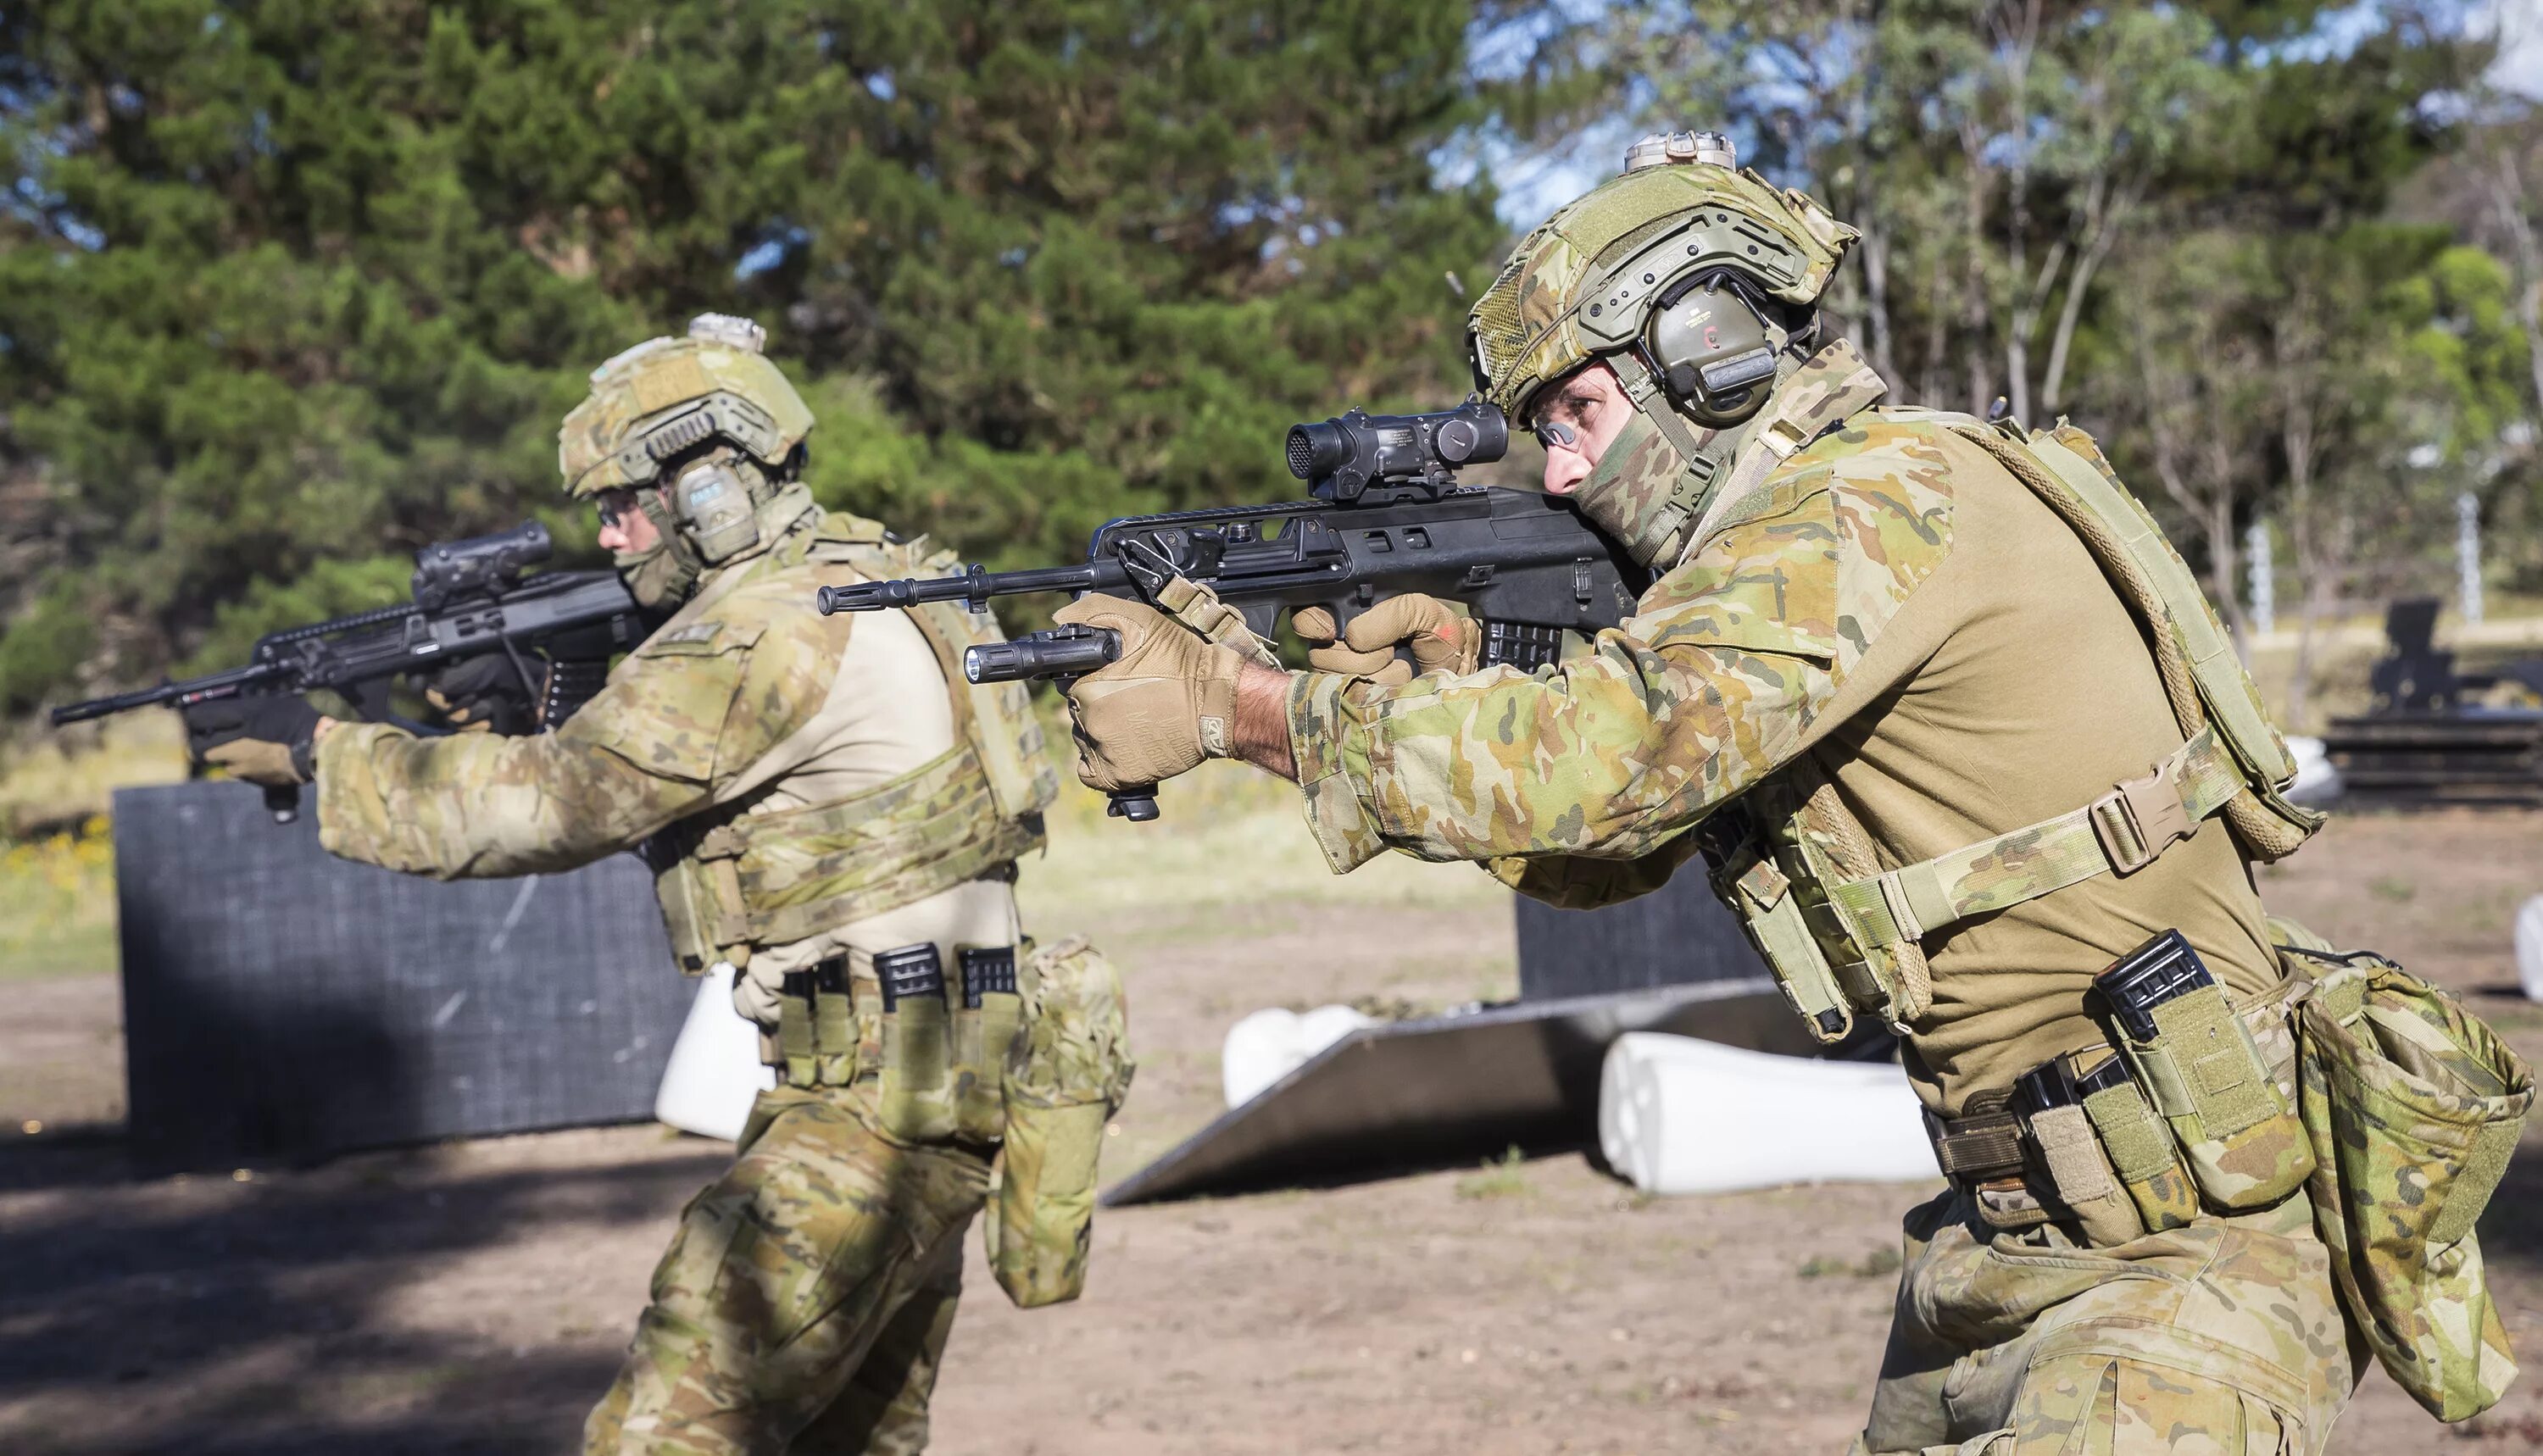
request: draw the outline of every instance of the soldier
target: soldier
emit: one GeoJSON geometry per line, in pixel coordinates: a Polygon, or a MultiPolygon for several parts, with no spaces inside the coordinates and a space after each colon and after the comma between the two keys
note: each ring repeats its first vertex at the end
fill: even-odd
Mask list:
{"type": "Polygon", "coordinates": [[[1867,1019],[1897,1030],[1951,1188],[1905,1218],[1906,1265],[1861,1453],[2315,1452],[2358,1375],[2302,1181],[2313,1160],[2295,1123],[2286,974],[2249,868],[2291,851],[2317,822],[2277,794],[2291,767],[2198,590],[2085,434],[1884,404],[1884,385],[1816,307],[1855,233],[1807,197],[1731,168],[1719,139],[1681,135],[1638,146],[1640,165],[1574,201],[1525,239],[1470,317],[1480,389],[1545,444],[1545,489],[1567,496],[1656,575],[1634,618],[1552,669],[1476,671],[1472,627],[1426,597],[1379,603],[1293,674],[1265,669],[1142,605],[1090,595],[1057,615],[1123,633],[1121,659],[1075,686],[1079,776],[1098,789],[1164,779],[1210,755],[1238,756],[1302,783],[1308,821],[1338,874],[1390,847],[1431,860],[1473,860],[1526,894],[1584,907],[1650,890],[1704,848],[1716,880],[1815,1036],[1836,1042],[1867,1019]],[[2152,1097],[2206,1110],[2208,1136],[2178,1147],[2146,1103],[2153,1053],[2117,1046],[2087,1007],[2095,975],[2162,930],[2177,930],[2221,987],[2171,1003],[2199,1009],[2201,1051],[2152,1097]],[[1401,644],[1424,676],[1391,666],[1401,644]]]}
{"type": "MultiPolygon", "coordinates": [[[[912,1130],[892,1102],[883,957],[905,1003],[914,984],[959,968],[965,1006],[1014,983],[1016,858],[1042,843],[1040,812],[1056,786],[1022,689],[970,689],[949,665],[995,625],[955,608],[823,617],[812,608],[816,586],[908,575],[922,557],[873,521],[817,508],[800,476],[812,418],[745,319],[704,315],[682,339],[653,339],[604,363],[559,432],[565,489],[600,511],[601,537],[640,603],[673,615],[620,664],[603,691],[550,735],[417,737],[392,727],[324,720],[301,699],[256,699],[195,709],[188,721],[195,755],[262,783],[315,782],[323,843],[337,855],[434,878],[510,876],[569,869],[641,844],[654,867],[672,947],[687,972],[736,965],[735,1007],[761,1025],[781,1085],[759,1097],[731,1171],[692,1200],[659,1266],[626,1365],[585,1425],[587,1452],[914,1452],[925,1446],[930,1395],[959,1295],[962,1236],[985,1197],[996,1129],[973,1115],[912,1130]]],[[[459,717],[488,718],[484,678],[452,674],[459,717]]],[[[994,1106],[997,1066],[963,1068],[984,1077],[994,1106]]]]}

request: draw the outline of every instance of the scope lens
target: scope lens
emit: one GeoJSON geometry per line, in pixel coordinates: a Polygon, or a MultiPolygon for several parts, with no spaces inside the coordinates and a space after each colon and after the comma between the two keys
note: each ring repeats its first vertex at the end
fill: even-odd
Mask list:
{"type": "Polygon", "coordinates": [[[1287,467],[1293,477],[1303,480],[1307,478],[1312,468],[1314,451],[1312,443],[1307,439],[1302,426],[1293,426],[1286,439],[1286,459],[1287,467]]]}

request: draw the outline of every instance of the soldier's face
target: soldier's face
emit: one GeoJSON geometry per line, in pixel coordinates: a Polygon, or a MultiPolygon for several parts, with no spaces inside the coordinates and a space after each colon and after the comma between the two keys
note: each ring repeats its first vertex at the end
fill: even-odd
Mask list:
{"type": "Polygon", "coordinates": [[[1624,429],[1634,412],[1615,373],[1604,361],[1592,361],[1566,378],[1537,409],[1529,423],[1546,452],[1542,485],[1548,495],[1570,495],[1595,470],[1606,446],[1624,429]]]}
{"type": "Polygon", "coordinates": [[[650,551],[659,543],[659,532],[650,515],[638,505],[635,491],[617,488],[600,494],[595,502],[600,516],[598,546],[613,553],[634,554],[650,551]]]}

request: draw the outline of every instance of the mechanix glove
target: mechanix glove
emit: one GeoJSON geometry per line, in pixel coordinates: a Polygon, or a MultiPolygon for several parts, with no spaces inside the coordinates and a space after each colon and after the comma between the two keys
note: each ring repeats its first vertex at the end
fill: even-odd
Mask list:
{"type": "Polygon", "coordinates": [[[313,777],[313,739],[321,715],[300,697],[252,695],[195,704],[184,710],[191,758],[199,765],[223,768],[236,778],[270,788],[286,788],[308,783],[313,777]]]}
{"type": "Polygon", "coordinates": [[[1238,678],[1245,658],[1234,649],[1205,639],[1173,617],[1134,600],[1090,593],[1053,614],[1058,624],[1106,629],[1120,634],[1119,658],[1077,681],[1068,691],[1077,753],[1076,774],[1088,787],[1106,792],[1154,784],[1190,771],[1205,758],[1229,756],[1238,678]]]}
{"type": "Polygon", "coordinates": [[[1292,625],[1302,639],[1316,646],[1309,651],[1309,664],[1317,671],[1359,676],[1386,687],[1402,686],[1418,673],[1445,672],[1459,676],[1477,670],[1482,637],[1480,625],[1438,599],[1422,593],[1406,593],[1380,601],[1338,633],[1332,614],[1322,607],[1309,607],[1292,614],[1292,625]],[[1395,654],[1399,645],[1412,654],[1410,664],[1395,654]]]}
{"type": "Polygon", "coordinates": [[[502,735],[519,735],[531,731],[537,720],[533,701],[510,657],[492,652],[452,663],[424,677],[422,696],[453,727],[463,731],[491,731],[502,735]]]}

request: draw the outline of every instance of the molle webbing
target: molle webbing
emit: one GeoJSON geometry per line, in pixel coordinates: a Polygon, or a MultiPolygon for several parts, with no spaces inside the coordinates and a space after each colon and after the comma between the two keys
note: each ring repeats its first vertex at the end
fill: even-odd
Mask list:
{"type": "Polygon", "coordinates": [[[910,774],[834,804],[764,815],[739,815],[702,835],[693,853],[709,865],[725,917],[738,915],[750,944],[781,945],[889,911],[976,879],[1019,857],[1041,842],[1037,827],[999,814],[974,749],[965,741],[910,774]],[[730,877],[717,862],[730,863],[730,877]]]}
{"type": "Polygon", "coordinates": [[[2209,729],[2204,729],[2146,776],[2124,782],[2081,808],[1964,847],[1948,855],[1832,887],[1830,896],[1865,942],[1884,947],[1912,944],[1972,916],[2018,904],[2106,873],[2130,874],[2146,865],[2173,843],[2186,838],[2244,787],[2245,779],[2209,729]]]}

